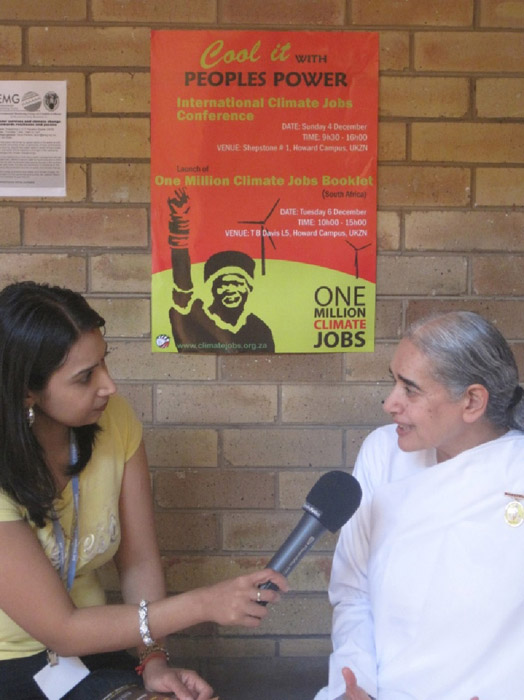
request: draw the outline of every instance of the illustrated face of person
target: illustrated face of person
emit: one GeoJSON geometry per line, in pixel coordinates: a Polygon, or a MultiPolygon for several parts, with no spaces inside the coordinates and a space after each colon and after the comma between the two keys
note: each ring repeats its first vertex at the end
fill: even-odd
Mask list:
{"type": "Polygon", "coordinates": [[[242,275],[234,273],[230,273],[218,276],[213,287],[213,292],[216,300],[220,302],[225,307],[229,309],[234,309],[244,305],[247,299],[250,289],[246,279],[242,275]]]}
{"type": "Polygon", "coordinates": [[[35,402],[36,423],[56,423],[71,427],[79,427],[97,422],[105,408],[111,395],[115,393],[116,387],[108,372],[105,362],[107,351],[107,345],[99,329],[95,329],[82,334],[72,346],[64,362],[51,376],[44,390],[29,393],[35,402]]]}
{"type": "Polygon", "coordinates": [[[405,339],[400,342],[391,363],[390,370],[394,383],[393,389],[384,403],[384,409],[397,425],[398,445],[405,452],[436,447],[438,462],[456,455],[462,450],[461,441],[465,427],[463,416],[464,399],[454,400],[444,385],[436,381],[431,374],[431,360],[409,340],[405,339]]]}

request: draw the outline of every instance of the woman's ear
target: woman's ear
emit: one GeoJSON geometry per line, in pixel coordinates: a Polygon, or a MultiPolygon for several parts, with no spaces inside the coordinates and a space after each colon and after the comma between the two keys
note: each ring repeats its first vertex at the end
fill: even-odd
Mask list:
{"type": "Polygon", "coordinates": [[[465,400],[464,409],[464,420],[469,423],[473,423],[483,417],[486,411],[489,398],[489,392],[482,384],[472,384],[467,388],[464,396],[465,400]]]}
{"type": "Polygon", "coordinates": [[[36,402],[36,396],[33,392],[28,390],[24,400],[24,404],[25,408],[33,407],[36,402]]]}

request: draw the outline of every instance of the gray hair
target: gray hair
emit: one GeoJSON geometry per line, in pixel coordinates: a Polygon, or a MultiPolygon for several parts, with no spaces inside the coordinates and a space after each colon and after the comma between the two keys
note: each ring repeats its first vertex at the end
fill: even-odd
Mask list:
{"type": "Polygon", "coordinates": [[[518,370],[514,355],[504,337],[494,325],[475,312],[459,311],[429,316],[415,321],[408,329],[404,337],[410,341],[431,360],[433,377],[446,387],[451,396],[456,399],[463,395],[469,385],[482,384],[490,394],[485,417],[496,427],[524,429],[524,403],[519,383],[518,370]]]}

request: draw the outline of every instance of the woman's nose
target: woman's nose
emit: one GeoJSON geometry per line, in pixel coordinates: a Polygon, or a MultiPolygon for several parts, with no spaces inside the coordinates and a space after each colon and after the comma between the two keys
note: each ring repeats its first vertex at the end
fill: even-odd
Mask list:
{"type": "Polygon", "coordinates": [[[396,403],[395,395],[396,389],[395,386],[390,392],[386,398],[382,403],[383,405],[383,409],[385,412],[390,414],[394,412],[394,408],[396,403]]]}
{"type": "Polygon", "coordinates": [[[102,371],[102,377],[99,388],[98,393],[103,396],[108,396],[112,395],[116,393],[116,386],[109,373],[105,367],[102,371]]]}

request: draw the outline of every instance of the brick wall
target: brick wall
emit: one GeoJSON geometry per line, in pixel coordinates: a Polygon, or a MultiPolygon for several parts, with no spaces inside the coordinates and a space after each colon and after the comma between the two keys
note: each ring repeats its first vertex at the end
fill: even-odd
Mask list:
{"type": "MultiPolygon", "coordinates": [[[[0,79],[64,79],[68,80],[67,196],[61,199],[0,199],[0,284],[26,277],[66,285],[82,292],[107,319],[111,371],[144,422],[154,488],[158,528],[170,590],[179,591],[243,572],[265,563],[298,520],[303,497],[323,470],[352,467],[360,442],[370,429],[386,421],[379,404],[388,391],[388,360],[406,321],[432,309],[466,308],[479,311],[496,322],[511,341],[524,371],[524,3],[496,0],[118,0],[0,0],[0,79]],[[376,29],[380,34],[379,225],[377,347],[374,354],[237,357],[150,355],[149,345],[150,244],[149,223],[149,29],[201,28],[376,29]]],[[[329,649],[330,610],[325,593],[334,538],[329,536],[289,577],[293,590],[258,632],[215,628],[206,624],[172,641],[177,654],[192,658],[249,656],[324,659],[329,649]]],[[[113,570],[106,571],[108,588],[116,587],[113,570]]]]}

